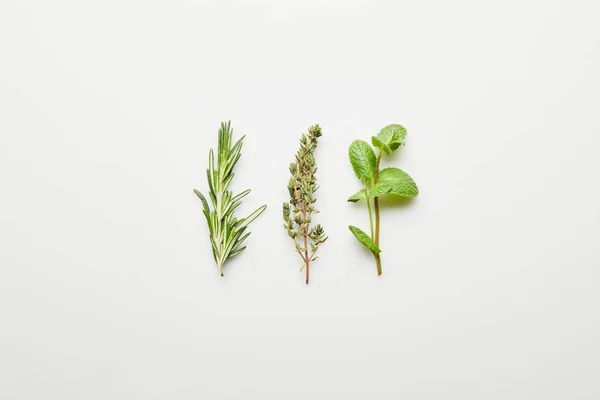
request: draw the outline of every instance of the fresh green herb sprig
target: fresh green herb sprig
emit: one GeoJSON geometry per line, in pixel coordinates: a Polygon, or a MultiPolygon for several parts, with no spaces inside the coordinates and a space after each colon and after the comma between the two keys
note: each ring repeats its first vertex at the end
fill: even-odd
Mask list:
{"type": "Polygon", "coordinates": [[[408,174],[399,168],[386,168],[380,171],[380,162],[384,154],[389,155],[404,144],[407,132],[405,128],[400,125],[395,124],[384,127],[377,135],[371,138],[373,146],[378,149],[377,157],[371,146],[365,141],[357,140],[352,143],[349,149],[349,157],[355,173],[365,187],[349,198],[348,202],[357,202],[362,199],[366,201],[369,214],[370,226],[370,236],[355,226],[349,226],[350,230],[358,240],[372,252],[376,262],[378,275],[382,274],[381,260],[379,243],[380,235],[380,220],[379,197],[383,195],[388,194],[404,197],[416,197],[419,192],[416,184],[408,174]],[[375,216],[375,229],[373,225],[373,209],[375,216]],[[373,208],[370,204],[373,200],[373,208]]]}
{"type": "Polygon", "coordinates": [[[239,219],[233,216],[234,210],[240,205],[243,198],[250,193],[250,188],[234,196],[232,191],[227,190],[234,176],[233,169],[240,157],[245,135],[232,145],[233,130],[230,122],[222,123],[218,135],[218,150],[216,166],[213,148],[209,152],[209,165],[207,172],[209,191],[209,197],[212,205],[211,209],[205,196],[198,189],[193,190],[202,202],[204,214],[208,224],[213,255],[222,277],[223,275],[223,266],[228,259],[237,255],[247,248],[243,244],[250,234],[250,232],[245,233],[248,225],[266,209],[266,205],[261,206],[247,217],[239,219]]]}
{"type": "Polygon", "coordinates": [[[322,225],[311,226],[312,220],[312,215],[319,212],[314,205],[316,200],[314,195],[318,188],[315,174],[317,170],[314,154],[318,143],[318,138],[322,136],[320,125],[314,125],[309,128],[308,134],[303,134],[300,141],[300,147],[296,155],[295,162],[291,163],[289,169],[291,176],[288,186],[290,201],[283,204],[283,211],[284,227],[290,237],[294,242],[295,248],[303,261],[300,270],[306,269],[306,284],[309,284],[309,277],[310,263],[318,258],[316,253],[320,245],[327,240],[322,225]]]}

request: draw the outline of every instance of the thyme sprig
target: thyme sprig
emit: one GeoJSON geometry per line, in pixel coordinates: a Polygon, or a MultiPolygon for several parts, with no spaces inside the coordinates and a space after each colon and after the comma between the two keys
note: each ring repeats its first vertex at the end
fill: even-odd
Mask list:
{"type": "Polygon", "coordinates": [[[293,162],[289,166],[291,177],[288,184],[288,189],[290,197],[289,203],[283,203],[283,211],[284,227],[294,243],[296,250],[304,262],[299,270],[306,270],[306,285],[309,281],[310,263],[317,259],[316,253],[320,245],[327,240],[323,227],[319,224],[312,226],[312,216],[319,212],[314,206],[316,199],[314,195],[318,188],[315,174],[317,170],[314,154],[318,143],[318,138],[322,136],[320,125],[314,125],[309,128],[308,134],[303,134],[300,140],[300,147],[293,162]]]}

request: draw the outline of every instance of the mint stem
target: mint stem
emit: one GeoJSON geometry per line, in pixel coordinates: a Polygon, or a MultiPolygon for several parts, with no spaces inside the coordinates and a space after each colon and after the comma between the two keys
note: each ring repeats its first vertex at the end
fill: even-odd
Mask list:
{"type": "Polygon", "coordinates": [[[370,227],[371,239],[374,240],[374,231],[373,218],[371,204],[371,199],[368,193],[368,191],[365,187],[366,195],[366,199],[369,216],[370,227]]]}
{"type": "MultiPolygon", "coordinates": [[[[374,239],[375,243],[379,248],[380,228],[380,221],[379,202],[378,197],[374,197],[375,222],[375,234],[374,239]]],[[[379,180],[379,167],[382,156],[382,151],[380,150],[377,158],[375,172],[374,183],[377,184],[379,180]]],[[[377,267],[378,275],[382,275],[382,271],[381,260],[380,254],[376,254],[375,256],[377,267]]]]}

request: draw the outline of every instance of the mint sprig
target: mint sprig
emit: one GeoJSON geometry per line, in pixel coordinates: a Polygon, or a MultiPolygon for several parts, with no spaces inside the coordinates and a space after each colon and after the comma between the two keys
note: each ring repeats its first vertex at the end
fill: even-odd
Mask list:
{"type": "Polygon", "coordinates": [[[355,226],[349,226],[350,230],[361,244],[366,246],[372,253],[376,261],[378,275],[382,274],[381,260],[379,243],[380,235],[380,220],[379,197],[383,195],[394,195],[404,197],[414,197],[418,195],[419,191],[415,182],[407,173],[398,168],[386,168],[380,171],[380,163],[383,155],[389,155],[405,143],[407,132],[403,126],[396,124],[385,126],[376,136],[371,137],[372,144],[378,151],[377,155],[372,147],[366,142],[362,140],[356,140],[351,143],[349,150],[349,158],[355,173],[363,184],[363,189],[350,197],[349,202],[357,202],[364,200],[367,204],[370,223],[370,236],[355,226]],[[373,214],[375,214],[375,226],[373,222],[373,214]]]}

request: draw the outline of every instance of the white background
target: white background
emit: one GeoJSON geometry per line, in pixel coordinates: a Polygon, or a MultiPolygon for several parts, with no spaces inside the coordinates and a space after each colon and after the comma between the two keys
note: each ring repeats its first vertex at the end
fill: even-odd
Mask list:
{"type": "Polygon", "coordinates": [[[600,170],[600,12],[596,1],[237,1],[0,1],[0,399],[462,399],[600,399],[600,198],[598,174],[600,170]],[[205,167],[221,121],[231,119],[237,135],[248,134],[233,189],[253,188],[240,211],[242,216],[265,202],[269,208],[252,226],[247,250],[220,277],[210,255],[206,225],[193,188],[206,190],[205,167]],[[347,158],[347,147],[353,139],[367,139],[391,122],[408,128],[407,146],[383,164],[402,167],[414,177],[422,192],[414,202],[382,209],[383,276],[377,277],[372,257],[350,236],[349,223],[368,229],[366,208],[345,202],[360,187],[347,158]],[[320,221],[330,236],[313,268],[310,286],[304,285],[299,259],[282,227],[281,203],[287,199],[288,163],[293,159],[299,135],[316,122],[325,132],[318,149],[320,221]]]}

